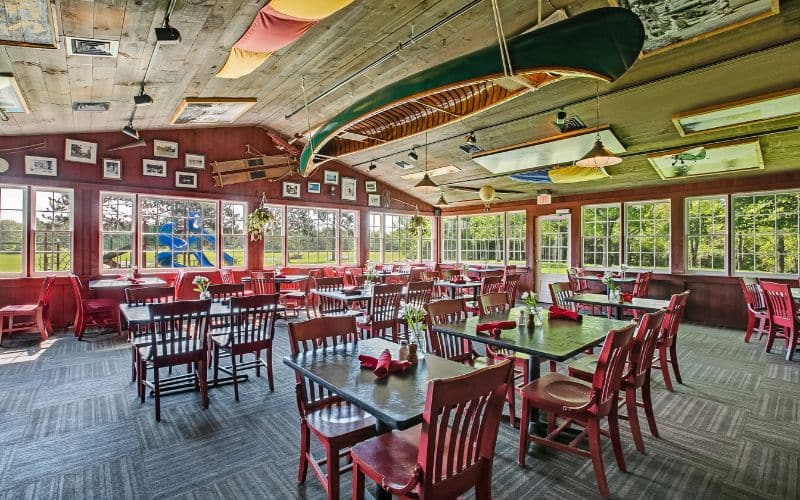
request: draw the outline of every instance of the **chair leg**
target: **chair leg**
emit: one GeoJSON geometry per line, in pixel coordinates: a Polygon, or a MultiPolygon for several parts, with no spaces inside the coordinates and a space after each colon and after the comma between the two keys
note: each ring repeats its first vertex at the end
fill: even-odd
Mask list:
{"type": "Polygon", "coordinates": [[[514,427],[515,423],[515,413],[516,409],[515,400],[515,395],[516,389],[513,383],[513,378],[512,383],[509,385],[507,393],[507,402],[509,410],[509,421],[511,426],[514,427]]]}
{"type": "Polygon", "coordinates": [[[666,389],[671,392],[674,390],[672,385],[668,366],[669,362],[667,356],[667,347],[659,347],[659,362],[666,389]]]}
{"type": "MultiPolygon", "coordinates": [[[[796,328],[792,328],[788,336],[788,344],[786,354],[786,361],[792,361],[793,357],[796,346],[796,328]]],[[[677,373],[677,364],[675,367],[677,373]]],[[[676,373],[676,378],[678,378],[677,375],[676,373]]]]}
{"type": "Polygon", "coordinates": [[[255,362],[256,362],[255,366],[256,376],[260,378],[260,370],[261,366],[260,359],[260,355],[261,351],[257,350],[255,353],[255,362]]]}
{"type": "Polygon", "coordinates": [[[641,453],[645,452],[641,430],[638,417],[638,408],[636,398],[636,388],[630,385],[625,392],[626,404],[628,419],[636,449],[641,453]]]}
{"type": "Polygon", "coordinates": [[[136,381],[137,379],[138,355],[137,357],[138,351],[138,350],[135,345],[132,345],[132,381],[136,381]]]}
{"type": "Polygon", "coordinates": [[[524,466],[528,448],[528,429],[529,407],[528,402],[523,396],[522,403],[520,425],[519,431],[518,464],[524,466]]]}
{"type": "Polygon", "coordinates": [[[43,311],[41,305],[36,314],[36,323],[38,327],[40,334],[42,340],[46,340],[48,337],[48,333],[44,322],[43,315],[43,311]]]}
{"type": "Polygon", "coordinates": [[[213,385],[216,386],[218,382],[219,371],[219,367],[220,349],[218,344],[214,341],[213,370],[213,385]]]}
{"type": "Polygon", "coordinates": [[[156,421],[161,421],[160,393],[159,372],[159,367],[154,366],[154,387],[155,405],[155,409],[156,421]]]}
{"type": "Polygon", "coordinates": [[[600,439],[601,435],[600,433],[599,422],[597,419],[590,419],[587,425],[589,448],[596,479],[600,493],[603,498],[609,498],[609,490],[606,478],[602,457],[602,451],[600,439]]]}
{"type": "Polygon", "coordinates": [[[201,397],[201,401],[203,408],[209,408],[208,383],[207,379],[208,375],[205,356],[196,363],[197,376],[199,380],[199,386],[201,397]]]}
{"type": "Polygon", "coordinates": [[[272,360],[272,350],[271,346],[266,348],[266,353],[267,375],[269,388],[271,392],[274,392],[274,382],[272,360]]]}
{"type": "Polygon", "coordinates": [[[765,347],[765,352],[770,353],[777,333],[776,331],[778,327],[773,324],[771,324],[768,332],[768,336],[767,341],[765,347]]]}
{"type": "Polygon", "coordinates": [[[327,455],[326,465],[327,467],[327,473],[326,477],[327,483],[327,491],[329,499],[339,499],[340,474],[339,469],[339,449],[332,447],[327,442],[325,447],[327,455]]]}
{"type": "Polygon", "coordinates": [[[475,488],[475,500],[491,500],[492,497],[491,492],[492,480],[491,473],[491,469],[486,473],[479,475],[475,488]]]}
{"type": "Polygon", "coordinates": [[[304,420],[301,420],[300,433],[300,455],[298,475],[298,482],[302,484],[306,481],[308,466],[308,455],[310,448],[310,430],[304,420]]]}
{"type": "Polygon", "coordinates": [[[744,342],[749,343],[755,324],[755,319],[756,319],[754,314],[748,311],[748,318],[745,337],[744,342]]]}
{"type": "Polygon", "coordinates": [[[146,361],[140,358],[138,367],[137,372],[137,382],[139,391],[140,401],[142,403],[144,403],[146,398],[146,383],[145,385],[146,377],[146,361]]]}
{"type": "Polygon", "coordinates": [[[658,439],[659,435],[653,409],[651,394],[651,386],[650,373],[648,372],[645,382],[641,389],[642,391],[642,401],[650,430],[651,434],[658,439]]]}
{"type": "Polygon", "coordinates": [[[680,384],[683,384],[679,368],[677,354],[677,348],[674,339],[670,349],[670,359],[673,369],[676,381],[680,384]]]}
{"type": "Polygon", "coordinates": [[[358,463],[354,463],[352,470],[352,500],[363,500],[365,496],[365,476],[361,471],[358,463]]]}
{"type": "Polygon", "coordinates": [[[617,464],[620,471],[626,472],[626,467],[622,450],[619,428],[618,409],[618,403],[614,402],[614,407],[608,417],[608,421],[610,438],[612,442],[612,446],[617,464]]]}
{"type": "Polygon", "coordinates": [[[233,382],[234,392],[235,401],[239,402],[238,379],[237,367],[236,360],[236,356],[231,353],[231,369],[233,378],[233,382]]]}

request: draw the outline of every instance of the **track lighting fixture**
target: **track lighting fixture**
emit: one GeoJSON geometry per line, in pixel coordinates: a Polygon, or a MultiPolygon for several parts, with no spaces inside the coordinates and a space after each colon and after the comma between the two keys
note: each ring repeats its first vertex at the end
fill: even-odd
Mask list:
{"type": "Polygon", "coordinates": [[[408,158],[415,162],[418,160],[418,155],[415,150],[415,148],[412,148],[408,154],[408,158]]]}
{"type": "Polygon", "coordinates": [[[137,130],[133,127],[133,123],[131,119],[126,126],[122,129],[122,132],[126,135],[134,139],[139,139],[139,134],[137,130]]]}
{"type": "Polygon", "coordinates": [[[156,42],[159,45],[172,45],[179,44],[181,40],[180,32],[169,24],[169,18],[175,7],[176,0],[171,0],[166,11],[162,26],[155,28],[156,42]]]}
{"type": "Polygon", "coordinates": [[[567,115],[566,111],[563,108],[558,110],[556,114],[555,120],[555,124],[560,128],[564,125],[566,121],[567,115]]]}
{"type": "Polygon", "coordinates": [[[142,83],[139,95],[134,96],[134,102],[135,106],[147,106],[152,105],[153,101],[152,97],[145,93],[144,87],[144,83],[142,83]]]}
{"type": "Polygon", "coordinates": [[[449,205],[443,193],[442,192],[439,199],[435,204],[435,206],[445,206],[449,205]]]}
{"type": "Polygon", "coordinates": [[[377,166],[374,161],[372,162],[371,162],[368,168],[369,171],[372,171],[376,169],[377,167],[377,166]]]}
{"type": "Polygon", "coordinates": [[[0,120],[4,121],[5,122],[9,121],[9,117],[5,110],[2,108],[0,108],[0,120]]]}
{"type": "Polygon", "coordinates": [[[428,141],[427,134],[426,132],[425,155],[425,173],[422,179],[414,186],[416,190],[423,192],[432,192],[437,191],[440,189],[437,184],[433,181],[428,173],[428,141]]]}
{"type": "Polygon", "coordinates": [[[481,147],[477,145],[476,137],[474,133],[475,132],[471,132],[465,136],[463,144],[459,145],[459,148],[468,154],[474,154],[483,151],[481,147]]]}

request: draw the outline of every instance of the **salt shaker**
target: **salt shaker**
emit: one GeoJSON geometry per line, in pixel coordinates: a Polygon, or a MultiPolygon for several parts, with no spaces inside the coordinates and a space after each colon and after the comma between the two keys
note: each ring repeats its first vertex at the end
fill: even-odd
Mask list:
{"type": "Polygon", "coordinates": [[[400,361],[404,361],[408,359],[409,350],[407,341],[403,340],[402,340],[400,344],[399,352],[398,356],[400,361]]]}
{"type": "Polygon", "coordinates": [[[415,343],[413,343],[408,345],[408,353],[407,360],[412,364],[416,364],[418,361],[418,357],[417,353],[418,345],[415,343]]]}

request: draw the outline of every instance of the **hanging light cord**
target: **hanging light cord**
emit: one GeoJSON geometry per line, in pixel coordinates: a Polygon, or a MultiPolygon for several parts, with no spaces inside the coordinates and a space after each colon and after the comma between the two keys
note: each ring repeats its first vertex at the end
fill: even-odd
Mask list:
{"type": "Polygon", "coordinates": [[[600,141],[600,112],[599,89],[599,79],[596,83],[596,139],[600,141]]]}
{"type": "Polygon", "coordinates": [[[308,139],[312,154],[314,153],[313,137],[311,128],[309,107],[306,93],[305,84],[305,78],[304,75],[301,79],[301,89],[303,97],[304,105],[307,121],[308,139]]]}
{"type": "Polygon", "coordinates": [[[504,32],[500,15],[498,0],[492,0],[491,4],[495,25],[504,75],[509,77],[513,76],[513,70],[504,32]]]}

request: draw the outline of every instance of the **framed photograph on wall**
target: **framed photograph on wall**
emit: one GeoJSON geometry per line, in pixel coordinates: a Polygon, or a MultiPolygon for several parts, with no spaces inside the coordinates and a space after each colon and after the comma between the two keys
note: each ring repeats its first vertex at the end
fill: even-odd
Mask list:
{"type": "Polygon", "coordinates": [[[341,188],[341,199],[349,201],[357,201],[357,182],[355,178],[343,177],[341,180],[342,187],[341,188]]]}
{"type": "Polygon", "coordinates": [[[53,158],[34,156],[25,156],[25,173],[29,175],[50,176],[58,176],[57,159],[53,158]]]}
{"type": "Polygon", "coordinates": [[[365,181],[365,192],[368,193],[376,193],[377,191],[377,181],[365,181]]]}
{"type": "Polygon", "coordinates": [[[301,193],[300,188],[301,188],[300,183],[290,182],[284,181],[282,185],[282,196],[286,198],[300,198],[301,193]]]}
{"type": "Polygon", "coordinates": [[[381,196],[378,194],[369,194],[368,197],[368,206],[375,207],[380,207],[381,205],[381,196]]]}
{"type": "Polygon", "coordinates": [[[188,188],[197,189],[197,174],[192,172],[180,171],[175,171],[175,188],[188,188]]]}
{"type": "Polygon", "coordinates": [[[103,171],[102,178],[105,179],[121,180],[121,160],[104,158],[103,161],[103,171]]]}
{"type": "Polygon", "coordinates": [[[178,152],[179,150],[178,143],[169,141],[159,140],[155,139],[153,143],[154,152],[154,156],[159,157],[174,158],[178,158],[178,152]]]}
{"type": "Polygon", "coordinates": [[[334,184],[339,185],[339,171],[325,170],[324,173],[324,181],[323,179],[324,184],[334,184]]]}
{"type": "Polygon", "coordinates": [[[321,192],[321,184],[318,182],[308,182],[307,187],[307,189],[308,193],[315,194],[320,194],[321,192]]]}
{"type": "Polygon", "coordinates": [[[205,155],[186,153],[185,158],[185,168],[196,169],[204,169],[206,162],[205,155]]]}
{"type": "Polygon", "coordinates": [[[97,143],[68,139],[65,140],[65,160],[70,161],[93,164],[96,164],[97,152],[97,143]]]}
{"type": "Polygon", "coordinates": [[[146,176],[167,177],[167,162],[163,160],[143,159],[143,175],[146,176]]]}

